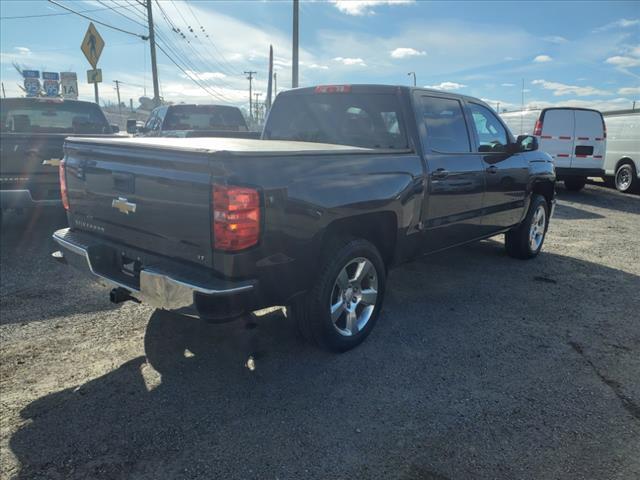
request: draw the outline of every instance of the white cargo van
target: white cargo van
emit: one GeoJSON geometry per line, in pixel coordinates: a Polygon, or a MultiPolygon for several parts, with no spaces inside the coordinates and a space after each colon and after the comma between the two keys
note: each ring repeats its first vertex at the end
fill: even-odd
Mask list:
{"type": "Polygon", "coordinates": [[[515,134],[531,134],[538,137],[540,150],[544,151],[553,157],[555,163],[558,180],[563,180],[567,189],[575,191],[582,189],[586,182],[586,177],[600,177],[605,173],[603,168],[606,143],[606,131],[602,114],[598,111],[589,109],[562,107],[520,112],[505,112],[500,115],[515,134]]]}
{"type": "Polygon", "coordinates": [[[627,110],[623,111],[607,112],[603,113],[608,134],[604,168],[607,181],[612,179],[615,186],[620,192],[627,192],[640,189],[640,110],[627,110]]]}

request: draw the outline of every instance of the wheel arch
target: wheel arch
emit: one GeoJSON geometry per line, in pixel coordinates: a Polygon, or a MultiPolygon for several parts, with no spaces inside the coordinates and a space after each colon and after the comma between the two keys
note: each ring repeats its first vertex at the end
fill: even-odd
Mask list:
{"type": "Polygon", "coordinates": [[[398,220],[395,212],[389,211],[383,211],[352,216],[335,220],[328,225],[323,233],[322,244],[323,254],[325,248],[338,238],[362,238],[372,243],[379,251],[387,267],[392,263],[395,257],[395,252],[397,240],[398,226],[398,220]]]}

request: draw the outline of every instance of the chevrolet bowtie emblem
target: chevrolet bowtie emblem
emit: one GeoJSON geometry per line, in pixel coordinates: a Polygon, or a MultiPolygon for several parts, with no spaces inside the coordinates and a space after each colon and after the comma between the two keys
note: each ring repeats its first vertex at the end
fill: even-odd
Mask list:
{"type": "Polygon", "coordinates": [[[112,207],[124,214],[135,213],[136,209],[136,204],[129,202],[126,198],[121,197],[112,200],[112,207]]]}

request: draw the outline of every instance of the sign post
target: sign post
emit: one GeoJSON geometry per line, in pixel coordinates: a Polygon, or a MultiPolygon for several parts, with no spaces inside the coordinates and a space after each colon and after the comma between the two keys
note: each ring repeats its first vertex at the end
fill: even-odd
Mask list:
{"type": "Polygon", "coordinates": [[[106,44],[91,21],[81,45],[81,49],[93,69],[93,70],[88,71],[88,83],[94,83],[95,101],[99,105],[98,84],[102,79],[101,70],[96,68],[103,49],[106,44]],[[101,73],[90,75],[89,72],[99,72],[101,73]],[[93,78],[93,82],[89,80],[93,78]]]}

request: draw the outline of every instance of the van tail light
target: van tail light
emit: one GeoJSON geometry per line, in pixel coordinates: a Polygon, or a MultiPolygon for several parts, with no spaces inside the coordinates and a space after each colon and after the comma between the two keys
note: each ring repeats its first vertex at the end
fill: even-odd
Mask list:
{"type": "Polygon", "coordinates": [[[533,133],[534,136],[540,136],[542,135],[543,123],[541,119],[538,119],[535,124],[534,130],[533,133]]]}
{"type": "Polygon", "coordinates": [[[218,250],[229,251],[239,251],[258,244],[260,234],[261,213],[259,192],[251,188],[225,185],[213,185],[213,204],[212,208],[213,216],[212,222],[213,228],[213,247],[218,250]]]}
{"type": "Polygon", "coordinates": [[[602,117],[603,131],[603,139],[605,139],[606,141],[607,135],[607,131],[606,124],[604,118],[605,117],[602,117]]]}
{"type": "Polygon", "coordinates": [[[65,159],[61,159],[59,166],[59,176],[61,196],[63,206],[65,210],[69,211],[69,205],[68,192],[66,178],[66,172],[65,159]]]}

